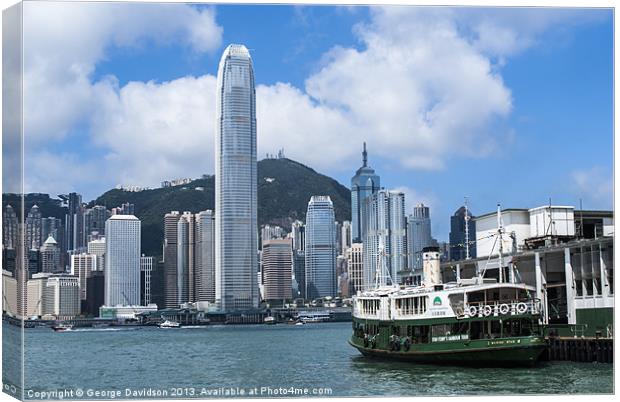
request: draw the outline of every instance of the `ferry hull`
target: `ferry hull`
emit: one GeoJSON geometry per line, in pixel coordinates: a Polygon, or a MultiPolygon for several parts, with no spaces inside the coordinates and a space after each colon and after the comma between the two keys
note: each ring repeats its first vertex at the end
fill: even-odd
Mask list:
{"type": "Polygon", "coordinates": [[[442,364],[472,366],[499,367],[526,366],[532,366],[537,363],[546,346],[542,342],[537,344],[528,343],[521,345],[500,346],[490,347],[475,346],[464,348],[448,348],[440,350],[423,350],[393,351],[382,349],[365,347],[349,340],[350,345],[356,348],[365,356],[376,358],[405,361],[428,364],[442,364]]]}

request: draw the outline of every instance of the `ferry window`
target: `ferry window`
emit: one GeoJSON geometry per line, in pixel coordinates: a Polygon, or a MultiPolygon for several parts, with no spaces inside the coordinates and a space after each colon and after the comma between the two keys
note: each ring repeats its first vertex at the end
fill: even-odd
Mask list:
{"type": "Polygon", "coordinates": [[[450,326],[446,324],[440,324],[436,325],[432,325],[432,336],[435,337],[441,336],[445,336],[450,334],[450,326]]]}
{"type": "Polygon", "coordinates": [[[579,279],[575,279],[575,287],[576,295],[579,296],[583,296],[583,290],[582,281],[579,279]]]}
{"type": "Polygon", "coordinates": [[[530,336],[532,332],[531,320],[521,320],[521,330],[519,335],[522,336],[530,336]]]}
{"type": "Polygon", "coordinates": [[[452,294],[448,296],[450,305],[456,313],[457,310],[462,311],[463,311],[464,307],[464,295],[463,293],[460,293],[456,294],[452,294]]]}
{"type": "Polygon", "coordinates": [[[585,280],[586,295],[589,296],[593,295],[593,282],[592,278],[589,278],[585,280]]]}
{"type": "Polygon", "coordinates": [[[470,323],[470,338],[473,339],[482,339],[483,337],[483,325],[482,327],[483,322],[479,321],[475,321],[470,323]]]}
{"type": "Polygon", "coordinates": [[[455,323],[451,325],[450,329],[450,333],[453,335],[459,335],[468,334],[469,327],[467,323],[466,322],[462,322],[460,323],[455,323]]]}
{"type": "Polygon", "coordinates": [[[501,337],[501,325],[499,321],[491,321],[490,324],[490,337],[494,339],[494,338],[498,338],[501,337]]]}
{"type": "Polygon", "coordinates": [[[415,328],[414,326],[413,339],[413,343],[428,343],[429,330],[429,326],[416,326],[415,328]]]}

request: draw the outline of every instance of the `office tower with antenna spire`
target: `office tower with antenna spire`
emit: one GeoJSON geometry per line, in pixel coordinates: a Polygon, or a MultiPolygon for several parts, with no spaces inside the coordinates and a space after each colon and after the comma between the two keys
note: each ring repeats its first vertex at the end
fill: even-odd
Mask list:
{"type": "Polygon", "coordinates": [[[380,178],[371,167],[368,166],[368,155],[365,142],[364,141],[362,156],[362,166],[357,170],[355,175],[351,180],[351,209],[352,213],[351,220],[351,237],[353,243],[363,242],[365,237],[365,231],[364,202],[366,198],[375,193],[380,189],[380,178]]]}

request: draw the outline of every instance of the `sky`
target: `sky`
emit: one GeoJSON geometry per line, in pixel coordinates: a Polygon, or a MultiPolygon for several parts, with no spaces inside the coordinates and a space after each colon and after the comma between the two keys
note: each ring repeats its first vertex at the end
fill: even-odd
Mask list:
{"type": "Polygon", "coordinates": [[[505,8],[451,8],[396,6],[384,7],[219,5],[33,2],[24,4],[24,75],[25,191],[58,194],[77,190],[89,201],[118,184],[157,187],[162,180],[214,173],[215,90],[218,61],[228,43],[243,43],[251,50],[256,78],[258,150],[259,160],[283,148],[287,157],[303,163],[347,186],[361,162],[362,142],[368,143],[369,163],[380,176],[383,187],[405,192],[408,214],[418,201],[430,206],[433,237],[448,240],[449,217],[467,199],[474,215],[492,212],[498,202],[505,208],[531,208],[548,204],[578,206],[581,199],[584,209],[612,209],[613,199],[613,15],[611,9],[505,8]]]}

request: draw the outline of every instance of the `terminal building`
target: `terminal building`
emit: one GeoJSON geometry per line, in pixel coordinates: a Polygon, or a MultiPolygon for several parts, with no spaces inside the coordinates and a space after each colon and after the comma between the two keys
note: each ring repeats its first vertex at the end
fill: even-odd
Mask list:
{"type": "Polygon", "coordinates": [[[507,209],[502,211],[501,218],[504,233],[502,237],[502,259],[498,258],[500,242],[495,241],[498,228],[497,213],[491,213],[475,218],[477,258],[446,262],[441,265],[443,282],[448,282],[471,278],[482,274],[484,278],[493,278],[497,280],[523,282],[536,287],[536,292],[543,305],[543,319],[550,329],[562,335],[577,336],[612,336],[614,295],[613,276],[613,242],[614,228],[613,211],[593,211],[577,210],[569,206],[544,206],[531,209],[507,209]]]}

